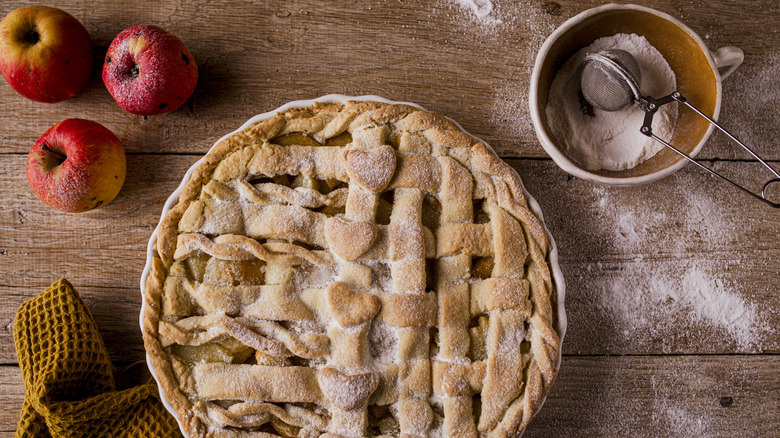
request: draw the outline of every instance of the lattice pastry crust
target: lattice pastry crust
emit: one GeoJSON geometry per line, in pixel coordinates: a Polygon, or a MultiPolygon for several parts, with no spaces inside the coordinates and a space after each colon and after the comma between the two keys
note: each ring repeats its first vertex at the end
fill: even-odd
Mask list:
{"type": "Polygon", "coordinates": [[[142,323],[145,346],[157,378],[184,429],[192,436],[225,437],[346,437],[379,436],[513,437],[528,424],[556,377],[560,338],[556,330],[556,293],[548,264],[550,243],[538,218],[528,208],[518,174],[483,145],[441,116],[411,106],[373,102],[348,102],[293,109],[232,135],[215,145],[183,188],[178,202],[159,223],[154,262],[143,293],[146,307],[142,323]]]}

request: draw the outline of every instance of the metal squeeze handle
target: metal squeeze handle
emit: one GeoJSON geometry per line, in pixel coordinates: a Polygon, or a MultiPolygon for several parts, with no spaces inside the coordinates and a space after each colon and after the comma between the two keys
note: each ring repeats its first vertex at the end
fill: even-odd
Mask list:
{"type": "MultiPolygon", "coordinates": [[[[669,95],[658,99],[654,99],[649,97],[640,97],[638,103],[641,109],[645,111],[645,115],[643,125],[640,130],[641,133],[657,141],[675,152],[702,169],[728,183],[747,194],[775,208],[780,208],[780,203],[771,202],[767,197],[767,189],[771,184],[780,183],[780,174],[747,146],[713,120],[688,102],[680,92],[676,91],[669,95]],[[746,150],[772,173],[775,177],[764,184],[760,195],[757,194],[741,186],[720,174],[696,161],[689,156],[655,135],[652,130],[652,119],[659,108],[659,106],[675,101],[685,105],[723,132],[730,138],[746,150]]],[[[731,71],[727,71],[725,75],[729,74],[737,67],[733,65],[731,71]]]]}
{"type": "MultiPolygon", "coordinates": [[[[780,207],[780,203],[776,203],[767,199],[767,188],[774,183],[780,183],[780,174],[748,147],[712,119],[687,102],[686,98],[678,91],[657,99],[639,94],[639,82],[641,78],[638,66],[631,54],[623,50],[613,49],[587,55],[583,67],[581,81],[581,90],[586,100],[596,108],[606,111],[614,111],[635,103],[646,113],[640,132],[667,147],[709,173],[721,179],[747,194],[775,208],[780,207]],[[704,166],[653,133],[652,128],[652,120],[659,107],[674,101],[685,105],[723,132],[748,152],[768,169],[775,177],[764,184],[760,195],[752,192],[711,169],[704,166]]],[[[745,55],[740,48],[725,46],[712,53],[714,63],[721,77],[729,76],[743,61],[745,55]]]]}

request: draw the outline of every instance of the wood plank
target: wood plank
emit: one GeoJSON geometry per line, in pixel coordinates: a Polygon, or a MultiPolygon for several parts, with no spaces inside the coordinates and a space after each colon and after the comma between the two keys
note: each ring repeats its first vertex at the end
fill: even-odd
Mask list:
{"type": "Polygon", "coordinates": [[[566,354],[681,354],[687,352],[716,353],[777,353],[780,349],[777,312],[780,300],[773,287],[767,285],[766,277],[780,268],[777,260],[768,266],[741,266],[739,261],[723,262],[691,259],[687,261],[668,261],[579,264],[565,264],[561,267],[567,280],[566,309],[569,323],[563,349],[566,354]]]}
{"type": "MultiPolygon", "coordinates": [[[[705,354],[740,353],[777,353],[780,349],[779,318],[775,309],[780,308],[780,300],[772,288],[765,286],[767,271],[760,269],[745,269],[725,263],[697,263],[695,268],[687,271],[674,263],[660,262],[639,266],[628,263],[564,264],[562,268],[567,282],[566,309],[568,327],[562,348],[566,354],[670,354],[701,353],[705,354]]],[[[73,282],[94,316],[112,358],[118,361],[132,362],[143,359],[144,353],[138,322],[141,301],[137,275],[127,275],[126,286],[113,288],[91,286],[87,282],[88,273],[78,272],[73,282]]],[[[4,328],[0,333],[0,363],[16,363],[13,341],[12,323],[19,305],[44,289],[46,284],[23,287],[0,286],[0,324],[4,328]]]]}
{"type": "MultiPolygon", "coordinates": [[[[780,319],[774,309],[780,308],[780,299],[766,283],[766,275],[772,271],[727,262],[689,261],[695,268],[690,269],[675,262],[656,261],[651,263],[637,264],[632,262],[614,263],[575,264],[565,263],[562,267],[567,283],[566,304],[568,327],[563,347],[566,354],[682,354],[694,352],[707,354],[738,353],[777,353],[780,349],[780,334],[776,329],[780,324],[780,319]]],[[[77,271],[70,277],[93,314],[112,358],[116,360],[130,362],[143,359],[143,347],[137,322],[141,299],[138,287],[140,265],[137,276],[126,274],[125,286],[110,288],[89,285],[90,271],[77,271]]],[[[0,286],[0,323],[5,329],[0,334],[0,363],[16,363],[13,347],[12,323],[18,306],[44,289],[46,285],[22,287],[0,286]]],[[[779,269],[776,262],[770,269],[779,269]]]]}
{"type": "MultiPolygon", "coordinates": [[[[0,214],[0,241],[4,249],[20,248],[21,253],[36,248],[59,251],[81,249],[81,257],[93,257],[89,252],[115,251],[116,255],[109,258],[121,260],[123,251],[142,249],[160,218],[163,204],[179,184],[187,169],[201,157],[197,156],[175,156],[127,155],[127,176],[123,187],[116,199],[106,206],[86,213],[74,214],[63,213],[48,207],[37,198],[27,182],[25,172],[25,155],[5,155],[0,166],[0,177],[4,181],[0,188],[0,204],[3,208],[0,214]]],[[[17,258],[25,254],[0,253],[5,258],[9,272],[14,272],[21,267],[34,267],[34,263],[27,265],[17,264],[17,258]]]]}
{"type": "MultiPolygon", "coordinates": [[[[777,375],[780,359],[776,356],[685,356],[665,357],[645,356],[603,357],[565,357],[556,382],[542,409],[527,429],[523,437],[576,436],[689,437],[693,436],[720,437],[749,436],[772,437],[780,427],[780,380],[777,375]]],[[[0,436],[10,436],[15,429],[24,395],[23,385],[18,367],[5,366],[0,368],[0,436]]]]}
{"type": "MultiPolygon", "coordinates": [[[[531,193],[539,200],[547,223],[560,247],[562,261],[603,261],[649,259],[685,259],[690,257],[726,260],[766,260],[770,264],[778,253],[778,223],[770,214],[773,209],[740,193],[690,165],[668,178],[651,184],[628,188],[607,187],[572,178],[546,160],[509,160],[516,167],[531,193]]],[[[198,156],[129,155],[128,160],[128,178],[117,199],[109,205],[94,211],[76,215],[60,213],[42,204],[28,186],[24,172],[24,155],[6,155],[0,163],[0,176],[4,182],[0,187],[0,246],[6,253],[0,253],[0,265],[10,274],[0,283],[20,285],[41,267],[29,257],[30,251],[45,250],[71,251],[81,260],[91,257],[89,249],[106,251],[108,266],[125,259],[127,251],[145,251],[146,242],[159,218],[163,203],[179,183],[186,170],[198,156]]],[[[716,169],[756,189],[756,163],[720,162],[715,164],[716,169]]]]}
{"type": "Polygon", "coordinates": [[[776,356],[680,356],[676,357],[593,357],[565,358],[557,380],[543,408],[527,429],[525,437],[575,436],[688,437],[734,437],[739,436],[762,437],[776,436],[780,426],[780,381],[776,372],[780,359],[776,356]]]}
{"type": "MultiPolygon", "coordinates": [[[[561,258],[566,261],[596,261],[699,258],[729,260],[765,260],[772,264],[780,247],[780,225],[774,209],[748,196],[692,165],[688,165],[671,176],[649,184],[630,187],[611,187],[592,183],[570,176],[549,161],[523,160],[507,160],[518,172],[528,190],[540,203],[544,219],[561,250],[561,258]]],[[[745,162],[718,162],[704,164],[758,192],[766,178],[760,171],[760,164],[745,162]]],[[[770,198],[780,202],[780,190],[770,198]]]]}
{"type": "MultiPolygon", "coordinates": [[[[604,187],[573,178],[546,162],[509,160],[522,177],[528,189],[540,203],[547,224],[559,247],[564,275],[567,281],[566,306],[570,325],[563,351],[570,354],[596,354],[606,352],[621,354],[707,352],[777,352],[780,348],[775,309],[780,305],[780,298],[772,285],[780,269],[780,224],[771,208],[742,194],[693,166],[688,166],[670,177],[648,185],[626,188],[604,187]]],[[[755,163],[717,163],[718,169],[745,182],[754,177],[755,163]]]]}
{"type": "MultiPolygon", "coordinates": [[[[773,219],[768,208],[737,193],[690,166],[663,181],[635,188],[609,188],[570,178],[547,160],[511,160],[541,205],[547,223],[559,247],[563,271],[567,282],[567,307],[570,327],[563,348],[569,354],[751,353],[780,351],[780,333],[770,328],[780,326],[780,299],[770,286],[773,273],[780,272],[780,222],[773,219]],[[705,304],[717,299],[725,311],[705,304]]],[[[5,184],[0,185],[0,263],[0,324],[7,329],[0,333],[0,363],[15,363],[10,326],[18,306],[63,275],[74,283],[92,309],[114,359],[129,362],[144,358],[138,329],[137,314],[140,307],[139,280],[145,260],[146,243],[159,218],[161,205],[195,157],[130,155],[130,178],[117,201],[93,212],[76,215],[59,214],[38,201],[26,186],[21,155],[7,155],[0,165],[5,184]]],[[[747,178],[753,170],[750,163],[722,163],[723,169],[747,178]]]]}
{"type": "MultiPolygon", "coordinates": [[[[458,120],[468,131],[488,141],[505,157],[546,157],[534,134],[527,106],[527,92],[536,52],[546,37],[566,19],[603,1],[534,2],[520,7],[496,2],[491,19],[478,20],[472,12],[453,1],[421,2],[389,2],[377,0],[358,4],[323,3],[310,0],[291,5],[276,2],[244,3],[231,0],[145,3],[140,7],[100,8],[82,0],[58,4],[80,19],[90,32],[96,47],[96,66],[86,90],[73,99],[54,105],[32,102],[18,96],[4,83],[0,89],[0,120],[15,120],[0,133],[0,152],[24,153],[47,128],[67,117],[81,117],[99,121],[120,136],[129,152],[204,152],[222,135],[231,131],[255,114],[268,111],[291,100],[312,98],[331,93],[381,95],[391,99],[415,102],[458,120]],[[160,24],[184,39],[200,66],[200,83],[192,99],[183,108],[166,115],[144,118],[121,111],[103,86],[100,76],[103,55],[112,38],[122,29],[138,23],[160,24]]],[[[655,0],[642,3],[681,18],[714,48],[727,44],[742,47],[747,53],[745,65],[723,84],[725,100],[722,119],[767,159],[780,159],[778,116],[780,109],[765,90],[777,89],[780,82],[779,33],[764,31],[774,28],[778,2],[691,2],[655,0]]],[[[702,152],[702,158],[744,157],[719,137],[702,152]]],[[[0,14],[27,3],[17,0],[4,2],[0,14]]]]}
{"type": "Polygon", "coordinates": [[[0,366],[0,436],[5,437],[13,437],[17,427],[25,394],[25,390],[20,369],[15,366],[0,366]]]}

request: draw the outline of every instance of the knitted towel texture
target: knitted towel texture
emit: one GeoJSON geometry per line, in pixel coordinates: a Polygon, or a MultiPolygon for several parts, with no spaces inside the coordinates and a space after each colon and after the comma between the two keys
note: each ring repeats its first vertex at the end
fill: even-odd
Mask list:
{"type": "Polygon", "coordinates": [[[160,402],[157,387],[149,383],[120,391],[116,389],[112,364],[94,320],[78,294],[67,280],[60,279],[38,296],[22,304],[17,313],[14,325],[15,346],[25,386],[26,394],[16,435],[17,438],[48,437],[181,437],[177,423],[160,402]]]}

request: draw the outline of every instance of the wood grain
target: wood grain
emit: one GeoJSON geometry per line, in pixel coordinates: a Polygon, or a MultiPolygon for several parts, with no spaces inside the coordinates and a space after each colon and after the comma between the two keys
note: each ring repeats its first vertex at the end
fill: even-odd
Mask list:
{"type": "MultiPolygon", "coordinates": [[[[768,215],[769,207],[747,198],[690,166],[659,183],[631,188],[607,188],[571,178],[547,160],[510,160],[541,207],[547,224],[559,248],[561,266],[568,285],[566,305],[570,326],[563,350],[568,354],[618,354],[751,353],[780,351],[780,333],[770,328],[780,326],[780,317],[773,309],[780,308],[780,298],[766,280],[768,273],[780,271],[780,223],[768,215]],[[755,321],[736,330],[723,326],[722,321],[699,315],[693,295],[683,295],[693,272],[698,280],[712,283],[721,299],[737,300],[755,321]],[[665,303],[665,309],[656,309],[652,300],[639,302],[651,315],[628,314],[620,294],[642,299],[642,293],[659,292],[646,286],[648,277],[657,279],[656,288],[676,288],[677,303],[665,303]]],[[[128,179],[118,199],[104,208],[76,216],[55,212],[36,199],[20,170],[24,164],[22,156],[10,155],[0,163],[0,174],[5,182],[0,188],[0,272],[6,273],[0,281],[0,325],[9,328],[17,307],[60,277],[66,277],[77,287],[94,313],[114,361],[143,360],[143,349],[138,330],[137,316],[140,305],[139,283],[148,241],[164,203],[196,156],[130,155],[128,179]]],[[[0,332],[0,363],[15,363],[10,329],[0,332]]],[[[752,174],[753,163],[722,162],[722,170],[746,178],[752,174]]]]}
{"type": "MultiPolygon", "coordinates": [[[[5,83],[0,88],[0,101],[12,103],[0,107],[0,119],[18,121],[0,132],[0,152],[26,153],[37,137],[56,122],[72,116],[98,120],[119,135],[129,152],[159,153],[164,152],[204,153],[221,134],[232,131],[253,115],[273,109],[291,100],[313,98],[333,92],[351,95],[376,94],[395,100],[412,101],[456,119],[470,132],[486,140],[504,157],[547,157],[536,140],[528,112],[526,96],[537,49],[556,26],[585,9],[604,3],[600,1],[532,1],[496,2],[494,16],[503,22],[492,25],[476,19],[470,11],[453,1],[407,2],[379,0],[364,2],[335,2],[299,1],[294,3],[229,1],[147,2],[135,8],[132,1],[122,8],[97,8],[82,0],[51,2],[72,12],[88,29],[96,46],[95,70],[85,92],[55,106],[28,101],[15,94],[5,83]],[[145,118],[124,113],[114,102],[99,78],[103,54],[115,35],[125,27],[140,23],[159,24],[183,38],[199,64],[200,82],[192,99],[182,108],[170,114],[145,118]]],[[[765,91],[780,87],[780,61],[776,49],[780,42],[774,20],[780,12],[777,2],[701,1],[654,0],[641,3],[680,18],[714,48],[729,44],[743,48],[747,54],[744,67],[724,82],[723,122],[768,159],[780,160],[780,128],[775,122],[780,116],[780,108],[764,99],[765,91]]],[[[748,158],[744,153],[737,153],[724,137],[716,136],[700,156],[707,159],[748,158]]],[[[6,13],[26,2],[4,1],[0,13],[6,13]]]]}
{"type": "MultiPolygon", "coordinates": [[[[600,357],[565,357],[555,384],[542,409],[527,429],[523,437],[577,436],[686,437],[769,437],[776,433],[775,425],[780,402],[780,387],[776,375],[780,362],[777,356],[723,356],[625,357],[604,356],[600,357]]],[[[20,373],[16,367],[0,367],[0,436],[13,436],[24,394],[20,373]]]]}
{"type": "MultiPolygon", "coordinates": [[[[53,0],[46,4],[65,9],[86,25],[95,46],[95,67],[86,89],[74,98],[52,105],[28,101],[0,82],[0,275],[0,437],[13,436],[24,391],[13,346],[12,326],[17,307],[63,275],[72,281],[93,313],[113,360],[121,366],[145,358],[137,321],[140,304],[139,281],[149,239],[165,201],[185,172],[218,138],[242,125],[249,117],[289,102],[337,92],[350,95],[377,94],[393,100],[411,101],[451,117],[488,142],[518,170],[529,192],[537,199],[557,244],[566,284],[567,334],[563,344],[564,364],[547,403],[527,431],[526,437],[567,436],[706,437],[775,436],[780,425],[780,358],[780,294],[776,291],[780,269],[780,221],[775,210],[749,199],[690,165],[663,181],[630,189],[598,186],[568,176],[551,162],[536,139],[527,107],[527,93],[536,52],[550,33],[567,19],[588,8],[608,3],[600,0],[498,0],[489,19],[480,19],[455,0],[276,1],[224,0],[157,1],[53,0]],[[91,119],[104,124],[121,138],[128,152],[128,178],[119,197],[105,208],[79,215],[60,214],[39,202],[27,185],[23,167],[29,147],[49,127],[70,116],[91,119]],[[102,58],[113,37],[125,28],[143,23],[160,25],[183,39],[199,64],[199,87],[186,105],[173,113],[147,118],[127,114],[116,105],[101,81],[102,58]]],[[[723,83],[722,124],[780,168],[780,62],[779,1],[644,0],[635,2],[674,15],[699,34],[711,50],[729,44],[745,50],[745,63],[723,83]]],[[[770,176],[723,136],[715,133],[699,155],[702,162],[755,189],[770,176]]],[[[10,0],[0,3],[1,15],[30,2],[10,0]]]]}
{"type": "MultiPolygon", "coordinates": [[[[561,260],[567,262],[625,261],[700,258],[719,260],[753,260],[775,264],[780,249],[776,238],[780,225],[771,214],[771,208],[742,194],[698,169],[688,166],[670,177],[652,184],[628,188],[613,188],[596,185],[570,177],[547,160],[508,160],[518,171],[532,195],[539,201],[547,224],[560,248],[561,260]]],[[[51,251],[73,252],[77,259],[70,261],[63,257],[53,257],[57,262],[81,265],[87,260],[98,265],[88,267],[100,269],[142,259],[150,233],[156,225],[165,200],[178,185],[187,168],[197,160],[198,156],[132,155],[128,156],[128,175],[125,185],[116,200],[104,208],[78,215],[57,212],[40,202],[29,187],[24,174],[24,156],[6,155],[0,164],[0,177],[4,182],[0,187],[0,250],[0,266],[9,273],[0,283],[10,285],[49,284],[47,277],[71,271],[57,271],[35,259],[51,251]]],[[[715,168],[735,178],[749,181],[755,173],[755,163],[719,162],[715,168]]],[[[98,286],[118,286],[111,281],[94,278],[87,284],[98,286]]]]}
{"type": "Polygon", "coordinates": [[[673,356],[669,357],[575,357],[565,358],[554,387],[543,408],[527,429],[524,437],[578,436],[633,437],[768,437],[777,435],[777,413],[780,408],[780,384],[775,374],[780,362],[776,356],[673,356]]]}
{"type": "Polygon", "coordinates": [[[21,409],[25,394],[25,391],[20,369],[14,366],[0,366],[0,436],[5,437],[13,437],[20,415],[21,409]]]}

